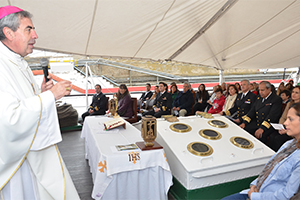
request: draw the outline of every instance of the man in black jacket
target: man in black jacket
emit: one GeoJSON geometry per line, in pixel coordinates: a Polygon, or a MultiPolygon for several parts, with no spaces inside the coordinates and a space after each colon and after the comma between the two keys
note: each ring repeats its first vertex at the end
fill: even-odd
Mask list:
{"type": "Polygon", "coordinates": [[[172,113],[179,116],[184,116],[190,113],[192,108],[192,105],[194,101],[194,97],[192,92],[189,90],[190,86],[191,85],[187,82],[186,81],[183,85],[183,91],[178,94],[173,103],[172,113]]]}
{"type": "Polygon", "coordinates": [[[159,88],[160,92],[156,95],[156,98],[153,105],[153,110],[142,114],[144,115],[142,116],[150,115],[155,116],[153,117],[159,118],[163,115],[169,115],[172,105],[172,98],[171,94],[167,92],[168,86],[166,83],[162,82],[159,83],[159,88]]]}
{"type": "Polygon", "coordinates": [[[279,119],[281,115],[281,110],[282,102],[281,98],[271,91],[271,84],[267,81],[262,81],[259,85],[259,91],[260,97],[258,97],[254,105],[251,109],[247,114],[248,115],[243,116],[243,123],[239,126],[244,129],[248,132],[266,144],[268,136],[275,130],[271,125],[271,123],[278,123],[279,119]]]}
{"type": "Polygon", "coordinates": [[[250,91],[250,82],[247,80],[242,80],[241,83],[241,87],[242,93],[239,93],[237,96],[233,107],[227,111],[223,111],[222,114],[227,116],[231,116],[234,120],[233,121],[238,124],[241,124],[242,120],[243,121],[242,117],[248,113],[253,106],[257,98],[255,94],[250,91]]]}
{"type": "Polygon", "coordinates": [[[82,114],[82,119],[84,122],[84,120],[86,116],[97,115],[104,115],[106,111],[107,98],[106,97],[101,91],[101,86],[98,84],[95,85],[95,90],[96,94],[93,97],[92,103],[91,103],[89,108],[88,111],[82,114]]]}
{"type": "Polygon", "coordinates": [[[146,92],[143,93],[137,103],[137,107],[139,108],[143,107],[144,103],[152,97],[153,93],[151,90],[151,85],[152,84],[148,83],[146,85],[146,92]]]}

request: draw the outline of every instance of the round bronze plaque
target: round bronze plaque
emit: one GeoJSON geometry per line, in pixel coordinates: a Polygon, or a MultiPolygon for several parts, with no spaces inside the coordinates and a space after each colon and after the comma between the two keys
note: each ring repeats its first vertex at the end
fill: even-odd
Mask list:
{"type": "Polygon", "coordinates": [[[223,137],[222,136],[219,132],[218,132],[214,130],[210,129],[203,129],[199,131],[199,134],[203,137],[207,139],[213,140],[217,140],[223,137]]]}
{"type": "Polygon", "coordinates": [[[211,120],[207,122],[209,123],[208,124],[214,127],[221,128],[225,128],[229,126],[224,122],[219,120],[211,120]]]}
{"type": "Polygon", "coordinates": [[[170,129],[176,132],[181,132],[179,133],[188,132],[192,130],[192,129],[189,125],[181,123],[176,123],[171,125],[170,124],[170,129]]]}
{"type": "Polygon", "coordinates": [[[213,152],[213,151],[212,147],[207,144],[199,142],[193,142],[189,144],[188,143],[187,149],[193,154],[199,156],[208,156],[212,154],[213,152]]]}
{"type": "Polygon", "coordinates": [[[231,137],[230,140],[235,146],[246,149],[250,149],[254,147],[253,143],[247,139],[242,137],[231,137]]]}

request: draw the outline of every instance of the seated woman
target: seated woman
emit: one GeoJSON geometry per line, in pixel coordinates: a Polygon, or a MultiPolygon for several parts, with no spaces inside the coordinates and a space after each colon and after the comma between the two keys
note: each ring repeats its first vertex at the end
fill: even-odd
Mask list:
{"type": "Polygon", "coordinates": [[[280,93],[285,90],[284,82],[281,82],[279,86],[278,87],[276,94],[279,96],[280,96],[280,93]]]}
{"type": "MultiPolygon", "coordinates": [[[[269,142],[269,146],[275,151],[276,151],[288,140],[292,139],[288,134],[287,136],[287,131],[286,129],[282,129],[278,131],[276,130],[270,135],[269,142]]],[[[279,121],[279,124],[283,124],[286,120],[288,111],[293,104],[296,103],[300,102],[300,86],[296,86],[292,91],[291,100],[292,101],[288,102],[282,115],[279,121]]]]}
{"type": "Polygon", "coordinates": [[[223,112],[227,111],[232,108],[236,99],[238,91],[237,90],[236,86],[232,84],[230,86],[229,84],[228,91],[228,96],[226,98],[225,103],[223,107],[222,111],[225,111],[223,112]]]}
{"type": "Polygon", "coordinates": [[[287,91],[288,89],[291,93],[293,89],[294,88],[292,84],[291,83],[287,83],[285,87],[287,91]]]}
{"type": "Polygon", "coordinates": [[[265,166],[258,178],[253,181],[250,185],[250,190],[245,190],[240,193],[233,194],[222,199],[223,200],[232,200],[239,199],[244,200],[248,199],[253,200],[273,200],[299,199],[300,171],[300,126],[300,103],[292,105],[287,114],[287,119],[284,123],[288,135],[295,138],[291,140],[286,142],[279,150],[269,161],[265,166]]]}
{"type": "Polygon", "coordinates": [[[240,83],[236,82],[235,85],[239,94],[240,93],[243,91],[241,91],[241,87],[240,83]]]}
{"type": "Polygon", "coordinates": [[[127,118],[131,118],[133,115],[133,113],[131,97],[128,90],[126,85],[125,84],[121,84],[119,87],[119,90],[117,94],[116,95],[118,102],[118,106],[117,113],[122,117],[127,118]]]}
{"type": "Polygon", "coordinates": [[[170,89],[170,93],[172,96],[172,103],[173,103],[177,96],[179,92],[178,88],[177,87],[176,83],[172,83],[170,89]]]}
{"type": "Polygon", "coordinates": [[[217,88],[215,91],[216,97],[214,101],[213,102],[212,106],[208,111],[207,113],[216,114],[221,112],[223,108],[225,101],[225,95],[224,97],[223,92],[221,88],[217,88]]]}
{"type": "Polygon", "coordinates": [[[194,114],[198,111],[199,111],[203,112],[207,106],[207,101],[208,101],[210,97],[208,91],[206,89],[204,84],[200,84],[198,88],[198,92],[196,94],[195,103],[193,108],[194,114]]]}
{"type": "Polygon", "coordinates": [[[250,83],[250,91],[256,95],[258,94],[257,90],[255,90],[254,85],[254,83],[250,83]]]}

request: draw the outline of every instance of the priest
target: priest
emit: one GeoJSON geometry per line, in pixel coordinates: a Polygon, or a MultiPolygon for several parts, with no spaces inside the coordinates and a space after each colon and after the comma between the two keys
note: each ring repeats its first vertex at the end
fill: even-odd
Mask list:
{"type": "Polygon", "coordinates": [[[62,140],[58,122],[55,101],[66,95],[70,94],[71,81],[62,81],[54,85],[50,75],[47,77],[51,80],[46,82],[44,78],[40,89],[35,82],[31,71],[27,63],[24,58],[27,54],[32,53],[35,42],[38,37],[31,19],[30,13],[14,6],[0,7],[0,120],[0,199],[41,199],[45,200],[52,199],[79,199],[78,194],[73,184],[56,144],[62,140]]]}

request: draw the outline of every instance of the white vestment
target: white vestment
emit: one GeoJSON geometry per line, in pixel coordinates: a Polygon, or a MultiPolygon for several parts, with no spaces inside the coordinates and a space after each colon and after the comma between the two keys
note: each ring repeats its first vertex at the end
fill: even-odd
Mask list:
{"type": "Polygon", "coordinates": [[[27,62],[19,55],[11,51],[0,41],[0,199],[16,199],[20,200],[25,199],[40,199],[44,200],[53,199],[59,200],[68,199],[72,200],[79,199],[78,194],[75,188],[59,152],[56,144],[62,140],[58,122],[54,96],[51,91],[44,92],[40,94],[39,88],[35,82],[31,71],[28,66],[27,62]]]}

